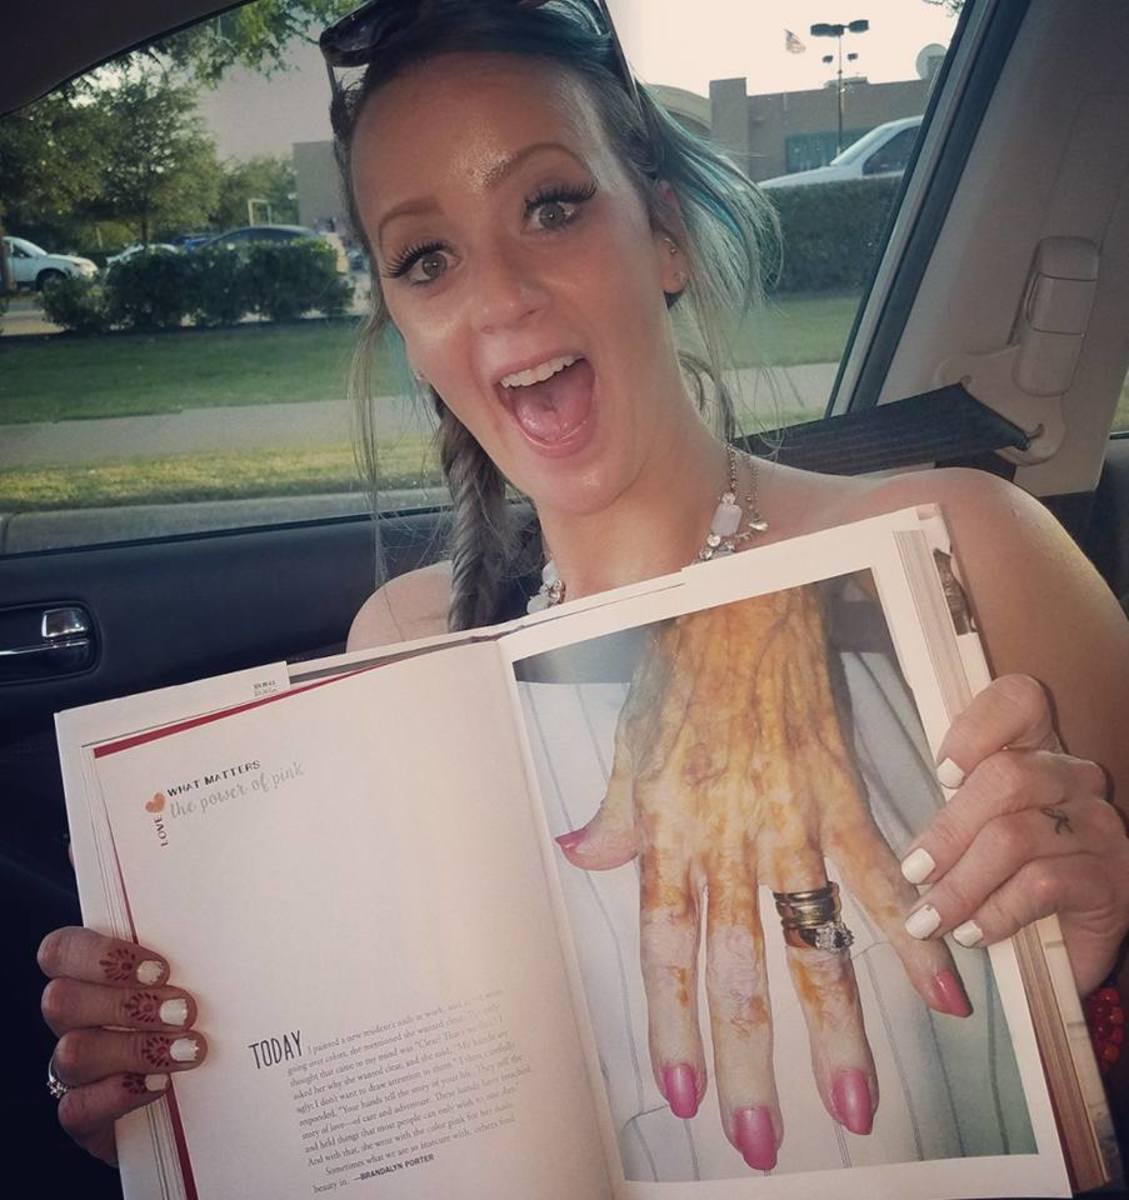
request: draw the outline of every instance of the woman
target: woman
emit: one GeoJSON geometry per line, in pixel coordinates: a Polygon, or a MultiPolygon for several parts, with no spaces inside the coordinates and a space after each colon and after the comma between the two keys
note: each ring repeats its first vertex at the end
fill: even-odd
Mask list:
{"type": "MultiPolygon", "coordinates": [[[[451,561],[386,583],[362,608],[349,635],[351,649],[486,623],[517,611],[503,479],[532,500],[553,562],[539,602],[554,603],[677,570],[719,540],[743,549],[915,504],[942,504],[997,679],[954,724],[943,744],[938,776],[956,795],[903,860],[905,880],[934,885],[921,903],[907,903],[901,952],[919,993],[936,1012],[968,1010],[940,937],[955,930],[965,944],[991,944],[1045,913],[1059,913],[1080,991],[1093,991],[1109,973],[1129,920],[1129,842],[1111,801],[1129,792],[1129,749],[1116,731],[1117,700],[1129,675],[1129,629],[1108,591],[1041,506],[996,479],[967,472],[935,472],[875,481],[815,476],[727,452],[733,423],[720,382],[715,316],[754,297],[769,216],[741,173],[680,129],[629,77],[613,40],[600,33],[602,4],[378,0],[326,35],[330,62],[370,64],[360,87],[334,99],[334,117],[348,193],[377,278],[370,337],[390,323],[440,413],[441,456],[456,506],[451,561]],[[700,336],[698,368],[679,358],[670,308],[687,311],[700,336]]],[[[92,1153],[113,1160],[113,1120],[165,1091],[169,1072],[193,1068],[206,1056],[190,993],[171,985],[161,955],[84,930],[59,930],[42,945],[45,1018],[60,1037],[53,1061],[63,1126],[92,1153]]],[[[722,1059],[724,1134],[752,1167],[771,1167],[783,1133],[769,1068],[722,1059]]],[[[848,1058],[817,1084],[829,1113],[850,1130],[864,1133],[874,1112],[866,1043],[856,1011],[843,1002],[848,1058]]],[[[691,1030],[681,1050],[653,1063],[656,1084],[677,1116],[696,1111],[706,1083],[691,1030]]],[[[598,824],[562,838],[563,851],[579,867],[607,865],[598,824]]],[[[832,1006],[850,991],[850,975],[839,970],[825,985],[832,1006]]]]}

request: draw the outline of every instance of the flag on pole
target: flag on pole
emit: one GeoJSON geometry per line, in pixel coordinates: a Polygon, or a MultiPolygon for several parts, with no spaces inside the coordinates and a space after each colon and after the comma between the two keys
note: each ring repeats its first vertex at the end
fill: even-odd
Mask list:
{"type": "Polygon", "coordinates": [[[786,52],[793,54],[803,53],[806,49],[805,43],[796,35],[790,30],[785,29],[785,48],[786,52]]]}

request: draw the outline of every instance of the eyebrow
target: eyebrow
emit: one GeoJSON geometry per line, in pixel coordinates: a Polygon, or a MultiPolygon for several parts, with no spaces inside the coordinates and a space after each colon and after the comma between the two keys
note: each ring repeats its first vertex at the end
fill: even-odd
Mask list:
{"type": "MultiPolygon", "coordinates": [[[[560,142],[538,142],[529,145],[494,165],[485,173],[483,182],[487,191],[495,190],[526,161],[535,155],[549,151],[560,152],[571,158],[582,168],[587,169],[586,165],[578,155],[560,142]]],[[[382,240],[384,228],[390,222],[401,217],[435,215],[441,210],[434,197],[421,197],[407,200],[389,210],[379,222],[377,230],[377,243],[382,240]]]]}

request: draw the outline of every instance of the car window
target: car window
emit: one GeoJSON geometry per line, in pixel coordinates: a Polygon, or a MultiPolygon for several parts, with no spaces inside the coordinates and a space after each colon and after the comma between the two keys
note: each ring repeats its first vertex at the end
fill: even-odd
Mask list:
{"type": "MultiPolygon", "coordinates": [[[[323,66],[312,40],[332,3],[271,0],[260,21],[296,31],[271,54],[227,64],[218,41],[157,43],[152,53],[111,64],[0,122],[0,147],[42,167],[22,190],[0,177],[0,209],[6,234],[32,239],[53,256],[48,270],[20,280],[0,320],[0,554],[367,510],[366,484],[356,466],[345,381],[372,285],[336,188],[323,66]],[[243,292],[229,273],[247,256],[293,242],[295,253],[321,252],[318,282],[301,295],[280,275],[264,295],[243,292]],[[176,251],[137,253],[107,269],[107,260],[132,245],[172,245],[176,251]],[[239,249],[239,258],[199,247],[211,239],[239,249]]],[[[683,0],[614,0],[628,58],[665,106],[688,127],[719,142],[766,191],[782,227],[783,255],[773,266],[762,311],[727,316],[733,360],[730,378],[743,409],[745,431],[772,429],[823,415],[865,286],[881,253],[903,171],[920,131],[916,123],[891,138],[885,126],[924,114],[961,6],[876,1],[867,33],[845,33],[839,46],[800,27],[786,40],[777,18],[761,6],[717,5],[693,14],[683,0]],[[881,140],[896,160],[880,178],[863,177],[861,151],[881,140]]],[[[442,494],[429,414],[405,399],[405,371],[392,354],[381,349],[375,359],[376,423],[386,507],[430,502],[442,494]]],[[[256,27],[255,3],[245,6],[243,31],[256,27]]]]}
{"type": "Polygon", "coordinates": [[[863,168],[864,174],[875,174],[894,171],[903,172],[907,166],[918,136],[918,128],[903,130],[895,135],[882,147],[866,158],[863,168]]]}
{"type": "Polygon", "coordinates": [[[1118,404],[1114,416],[1112,427],[1112,431],[1116,433],[1129,433],[1129,373],[1122,383],[1118,404]]]}

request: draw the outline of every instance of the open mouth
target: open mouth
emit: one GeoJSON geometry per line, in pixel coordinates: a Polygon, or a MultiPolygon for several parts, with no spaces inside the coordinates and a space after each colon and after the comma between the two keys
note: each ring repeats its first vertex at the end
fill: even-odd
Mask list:
{"type": "Polygon", "coordinates": [[[587,420],[593,407],[594,373],[587,359],[574,355],[564,355],[549,359],[531,368],[504,376],[499,382],[498,390],[522,432],[532,441],[546,447],[563,445],[587,420]]]}

